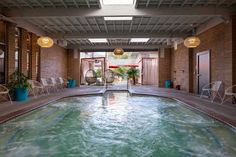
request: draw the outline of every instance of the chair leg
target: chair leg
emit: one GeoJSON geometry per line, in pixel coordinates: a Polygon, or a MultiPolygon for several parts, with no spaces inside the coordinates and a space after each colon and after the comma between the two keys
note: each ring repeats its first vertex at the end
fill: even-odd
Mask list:
{"type": "Polygon", "coordinates": [[[12,103],[12,102],[9,92],[8,95],[11,105],[12,103]]]}
{"type": "Polygon", "coordinates": [[[203,89],[201,92],[200,98],[202,98],[204,91],[203,89]]]}
{"type": "Polygon", "coordinates": [[[226,97],[226,95],[225,93],[222,99],[221,104],[222,105],[223,104],[226,97]]]}

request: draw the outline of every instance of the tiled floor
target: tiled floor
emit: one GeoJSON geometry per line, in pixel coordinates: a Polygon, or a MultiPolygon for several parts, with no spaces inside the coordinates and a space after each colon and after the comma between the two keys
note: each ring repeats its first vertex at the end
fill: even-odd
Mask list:
{"type": "MultiPolygon", "coordinates": [[[[133,94],[144,94],[161,96],[174,98],[179,100],[185,103],[189,106],[193,107],[218,119],[224,121],[233,126],[236,127],[236,105],[229,104],[225,104],[221,105],[218,103],[212,103],[206,99],[200,99],[197,95],[186,93],[188,92],[173,90],[175,89],[167,89],[159,88],[151,86],[133,86],[128,90],[133,94]]],[[[31,97],[28,101],[22,102],[14,102],[11,104],[6,102],[0,104],[0,123],[2,123],[9,119],[37,108],[47,104],[50,102],[66,97],[71,96],[90,94],[101,94],[106,91],[103,86],[96,86],[98,87],[90,86],[84,86],[79,88],[73,89],[66,89],[60,92],[48,95],[43,95],[35,98],[31,97]]],[[[127,86],[117,87],[119,86],[108,86],[107,90],[123,90],[127,90],[127,86]]]]}

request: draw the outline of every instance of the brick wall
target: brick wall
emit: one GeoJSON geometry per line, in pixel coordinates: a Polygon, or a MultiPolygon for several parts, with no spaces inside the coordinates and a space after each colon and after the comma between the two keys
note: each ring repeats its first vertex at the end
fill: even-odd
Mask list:
{"type": "Polygon", "coordinates": [[[36,57],[37,57],[36,55],[39,50],[38,44],[37,43],[37,39],[38,37],[34,34],[32,34],[32,38],[31,40],[32,44],[31,51],[31,58],[32,56],[31,61],[31,66],[32,64],[31,68],[32,68],[31,74],[31,78],[34,80],[38,79],[37,78],[36,67],[36,57]]]}
{"type": "MultiPolygon", "coordinates": [[[[233,84],[236,85],[236,28],[235,30],[236,26],[236,15],[235,15],[233,16],[232,17],[232,29],[233,27],[232,32],[232,49],[233,55],[232,53],[233,57],[232,55],[233,70],[233,84]]],[[[236,89],[234,89],[235,91],[236,93],[236,89]]]]}
{"type": "Polygon", "coordinates": [[[163,52],[160,52],[159,58],[159,62],[157,63],[159,63],[158,68],[159,66],[159,87],[164,87],[165,85],[165,80],[170,80],[171,78],[171,49],[169,48],[165,48],[164,51],[164,55],[161,54],[163,52]]]}
{"type": "Polygon", "coordinates": [[[6,47],[7,55],[7,66],[8,72],[7,70],[7,75],[8,81],[10,76],[15,70],[15,29],[16,25],[12,23],[7,22],[7,32],[6,39],[7,37],[6,41],[7,45],[6,47]]]}
{"type": "MultiPolygon", "coordinates": [[[[235,44],[232,44],[232,34],[235,36],[232,32],[232,28],[235,28],[235,19],[231,18],[233,19],[228,23],[222,23],[198,35],[201,40],[201,43],[199,47],[194,49],[195,50],[185,48],[183,44],[178,45],[178,51],[172,51],[171,64],[172,64],[171,69],[171,77],[173,81],[181,85],[182,90],[191,91],[197,93],[197,76],[195,72],[196,68],[196,54],[203,51],[210,50],[211,52],[211,81],[222,80],[225,87],[232,85],[235,80],[236,84],[236,72],[235,49],[234,50],[231,48],[235,47],[235,44]]],[[[235,37],[234,38],[235,43],[235,37]]]]}
{"type": "Polygon", "coordinates": [[[27,66],[27,43],[26,45],[27,41],[27,32],[28,34],[27,30],[23,29],[21,29],[21,39],[20,43],[21,41],[20,47],[21,45],[20,50],[21,56],[20,60],[21,59],[20,63],[21,71],[23,74],[27,76],[28,75],[27,66]]]}
{"type": "MultiPolygon", "coordinates": [[[[232,63],[232,22],[228,22],[230,23],[222,23],[200,34],[199,37],[201,39],[201,43],[199,47],[194,50],[194,56],[195,60],[194,65],[196,65],[196,54],[203,51],[210,50],[211,52],[211,82],[219,80],[223,81],[224,88],[225,87],[232,85],[232,77],[233,73],[232,68],[233,70],[232,63]]],[[[194,84],[195,88],[195,92],[197,92],[197,80],[195,75],[194,84]]]]}
{"type": "Polygon", "coordinates": [[[188,91],[189,89],[189,49],[187,48],[182,44],[181,44],[177,46],[179,47],[178,48],[176,51],[173,49],[172,48],[171,65],[171,79],[173,82],[175,88],[176,85],[180,85],[182,90],[188,91]]]}
{"type": "Polygon", "coordinates": [[[62,77],[66,79],[67,79],[67,50],[54,44],[54,46],[50,48],[41,48],[41,56],[40,60],[41,64],[41,68],[40,75],[41,73],[41,78],[58,77],[62,77]]]}
{"type": "Polygon", "coordinates": [[[76,80],[78,87],[80,84],[80,69],[81,71],[80,66],[80,55],[79,50],[77,51],[78,50],[74,51],[73,49],[69,49],[68,52],[68,77],[72,77],[71,78],[76,80]]]}

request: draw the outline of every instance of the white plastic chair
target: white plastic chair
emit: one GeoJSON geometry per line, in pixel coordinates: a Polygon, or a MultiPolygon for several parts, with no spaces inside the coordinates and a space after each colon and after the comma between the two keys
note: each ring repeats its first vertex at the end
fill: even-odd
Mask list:
{"type": "Polygon", "coordinates": [[[34,96],[37,96],[38,92],[40,95],[40,93],[44,93],[45,92],[45,88],[44,87],[40,82],[33,80],[28,80],[28,83],[31,84],[32,89],[31,87],[31,89],[33,93],[34,96]]]}
{"type": "Polygon", "coordinates": [[[48,79],[42,78],[41,77],[41,82],[44,87],[45,91],[46,89],[47,94],[49,94],[49,91],[54,88],[54,85],[53,84],[49,84],[47,80],[48,79]]]}
{"type": "Polygon", "coordinates": [[[207,97],[208,95],[211,100],[212,103],[216,97],[219,96],[219,97],[222,101],[222,98],[219,92],[219,90],[222,84],[222,81],[216,81],[214,82],[206,85],[202,88],[201,97],[200,95],[201,99],[205,92],[206,94],[207,92],[207,97]]]}
{"type": "Polygon", "coordinates": [[[60,89],[64,89],[66,86],[68,82],[66,82],[68,81],[62,78],[63,77],[59,77],[55,80],[57,80],[57,83],[60,89]]]}
{"type": "MultiPolygon", "coordinates": [[[[12,101],[9,93],[9,89],[3,85],[0,85],[0,97],[3,97],[1,98],[6,99],[4,96],[5,95],[7,95],[10,101],[11,105],[12,103],[12,101]]],[[[8,99],[7,99],[7,100],[8,100],[8,99]]]]}
{"type": "Polygon", "coordinates": [[[50,81],[48,83],[53,86],[53,88],[57,93],[59,86],[59,85],[56,80],[55,78],[51,77],[48,79],[50,81]]]}
{"type": "Polygon", "coordinates": [[[233,100],[233,103],[236,103],[236,93],[234,92],[233,91],[234,88],[235,90],[236,86],[236,85],[235,85],[228,87],[225,91],[224,96],[221,103],[222,104],[231,99],[233,100]]]}

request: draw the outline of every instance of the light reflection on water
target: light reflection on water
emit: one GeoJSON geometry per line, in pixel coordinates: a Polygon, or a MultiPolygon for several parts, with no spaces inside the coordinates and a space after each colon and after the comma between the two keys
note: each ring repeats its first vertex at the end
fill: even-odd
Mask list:
{"type": "Polygon", "coordinates": [[[102,96],[88,96],[68,98],[46,106],[1,125],[0,130],[0,156],[7,157],[64,157],[68,156],[73,157],[127,157],[195,157],[236,157],[236,135],[235,130],[207,116],[192,111],[186,108],[174,100],[165,98],[142,96],[131,96],[127,93],[113,92],[109,92],[102,96]]]}

